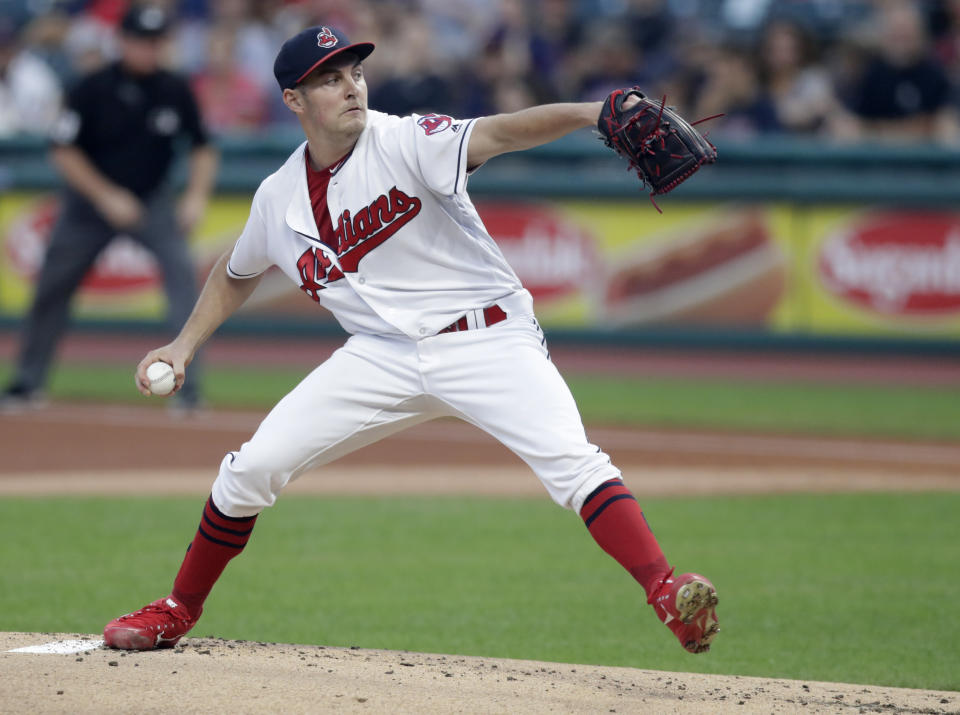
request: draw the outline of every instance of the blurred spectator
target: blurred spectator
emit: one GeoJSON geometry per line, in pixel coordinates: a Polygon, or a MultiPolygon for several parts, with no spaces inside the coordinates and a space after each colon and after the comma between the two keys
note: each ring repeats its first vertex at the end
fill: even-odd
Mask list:
{"type": "Polygon", "coordinates": [[[422,15],[415,13],[405,13],[400,16],[385,50],[391,53],[393,57],[388,76],[370,88],[369,103],[372,108],[392,114],[403,115],[414,113],[423,114],[433,112],[456,114],[457,110],[449,77],[442,73],[452,74],[455,66],[444,58],[436,56],[429,25],[422,15]]]}
{"type": "Polygon", "coordinates": [[[116,57],[117,53],[115,28],[92,16],[82,15],[71,20],[63,41],[63,49],[70,64],[70,71],[66,77],[69,82],[98,70],[116,57]]]}
{"type": "Polygon", "coordinates": [[[687,23],[682,38],[677,32],[678,16],[672,3],[667,0],[623,0],[619,2],[600,2],[593,5],[605,19],[588,21],[580,25],[577,73],[581,76],[579,90],[567,95],[572,98],[599,99],[617,87],[638,86],[649,96],[669,96],[672,104],[683,91],[678,91],[678,76],[683,74],[683,63],[691,58],[683,55],[684,47],[699,37],[698,23],[687,23]]]}
{"type": "Polygon", "coordinates": [[[753,56],[746,51],[733,47],[718,47],[704,55],[705,64],[702,68],[702,76],[695,80],[695,86],[690,102],[689,114],[697,120],[723,113],[723,119],[710,126],[711,133],[735,137],[749,137],[764,132],[780,132],[783,128],[779,121],[773,100],[760,81],[753,56]]]}
{"type": "Polygon", "coordinates": [[[273,0],[215,0],[210,3],[211,14],[209,18],[199,17],[188,19],[181,23],[176,33],[176,50],[178,58],[178,69],[192,76],[202,72],[210,61],[211,32],[222,29],[233,33],[234,54],[233,59],[237,69],[260,86],[263,91],[273,91],[276,85],[272,70],[275,57],[285,35],[273,24],[273,0]]]}
{"type": "Polygon", "coordinates": [[[565,72],[565,65],[583,41],[585,25],[576,14],[574,0],[535,0],[531,11],[536,19],[536,25],[543,44],[543,50],[552,73],[550,80],[557,88],[561,88],[565,72]]]}
{"type": "Polygon", "coordinates": [[[935,58],[953,76],[960,60],[960,0],[942,0],[935,3],[928,18],[928,27],[933,45],[935,58]]]}
{"type": "Polygon", "coordinates": [[[647,86],[652,78],[647,77],[641,73],[641,53],[630,35],[628,27],[614,20],[596,21],[586,28],[584,39],[568,69],[575,82],[572,99],[579,101],[601,100],[615,88],[637,85],[647,86]]]}
{"type": "Polygon", "coordinates": [[[860,117],[862,134],[869,137],[935,140],[954,143],[960,134],[956,113],[951,104],[951,85],[944,69],[936,62],[929,43],[923,17],[913,2],[899,1],[880,4],[877,18],[878,28],[875,53],[854,90],[851,109],[860,117]]]}
{"type": "Polygon", "coordinates": [[[509,55],[502,44],[495,42],[490,42],[483,48],[479,57],[464,71],[458,84],[462,96],[457,113],[461,116],[478,117],[508,111],[512,111],[534,105],[534,96],[527,83],[524,75],[511,65],[509,55]]]}
{"type": "Polygon", "coordinates": [[[960,0],[943,0],[931,20],[931,26],[935,31],[935,56],[944,69],[951,81],[955,93],[960,85],[960,0]]]}
{"type": "Polygon", "coordinates": [[[820,41],[831,44],[835,43],[872,16],[877,0],[784,0],[778,0],[769,5],[766,23],[781,20],[801,25],[809,30],[820,41]]]}
{"type": "MultiPolygon", "coordinates": [[[[172,66],[192,76],[215,129],[222,132],[270,127],[294,120],[275,92],[271,66],[282,39],[311,24],[331,24],[376,43],[379,49],[369,60],[371,106],[397,113],[439,111],[466,117],[513,110],[538,103],[601,98],[614,88],[638,85],[650,96],[663,96],[689,114],[712,108],[729,114],[711,130],[742,136],[766,132],[813,133],[838,137],[888,137],[949,140],[960,134],[951,106],[960,106],[960,0],[570,0],[153,0],[178,17],[172,66]],[[874,21],[879,31],[869,36],[865,19],[874,21]]],[[[116,57],[115,27],[130,0],[3,0],[34,16],[19,44],[53,69],[62,85],[116,57]]]]}
{"type": "Polygon", "coordinates": [[[675,16],[670,10],[670,3],[666,0],[629,0],[623,21],[629,29],[630,35],[642,54],[642,71],[647,77],[660,79],[676,71],[679,59],[676,54],[678,48],[677,37],[677,25],[675,16]]]}
{"type": "Polygon", "coordinates": [[[212,130],[219,133],[235,131],[249,132],[265,126],[269,112],[269,101],[263,88],[239,68],[235,62],[235,32],[233,28],[215,25],[208,34],[208,57],[205,70],[193,76],[192,85],[205,120],[212,130]]]}
{"type": "MultiPolygon", "coordinates": [[[[482,51],[484,38],[489,37],[492,28],[498,18],[496,13],[490,12],[491,0],[421,0],[418,4],[421,11],[429,23],[437,56],[461,64],[468,64],[474,61],[482,51]]],[[[547,23],[552,18],[548,12],[542,11],[538,15],[547,23]]],[[[571,0],[558,0],[565,5],[569,5],[571,0]]],[[[350,32],[351,38],[356,33],[350,32]]]]}
{"type": "Polygon", "coordinates": [[[797,133],[818,133],[841,137],[851,136],[855,131],[854,121],[836,96],[830,75],[823,66],[814,62],[813,39],[796,23],[784,20],[776,20],[767,25],[761,37],[759,52],[760,75],[765,94],[771,99],[780,130],[797,133]]]}
{"type": "MultiPolygon", "coordinates": [[[[341,29],[350,37],[362,35],[361,16],[366,9],[367,0],[293,0],[286,3],[294,29],[298,31],[313,25],[330,25],[341,29]]],[[[405,10],[415,10],[416,3],[405,0],[373,0],[373,4],[377,6],[377,10],[383,9],[388,11],[392,8],[401,8],[405,10]]]]}
{"type": "Polygon", "coordinates": [[[46,134],[57,117],[61,104],[61,89],[58,79],[52,70],[44,61],[22,46],[19,37],[19,28],[10,16],[0,16],[0,137],[7,137],[19,134],[46,134]]]}
{"type": "Polygon", "coordinates": [[[507,54],[509,60],[518,73],[528,76],[541,78],[548,83],[556,72],[557,52],[548,42],[539,29],[539,19],[535,14],[535,7],[533,3],[522,0],[500,0],[500,20],[492,29],[489,41],[502,46],[507,54]]]}
{"type": "Polygon", "coordinates": [[[654,50],[669,52],[676,32],[676,21],[675,16],[670,7],[668,0],[627,0],[624,18],[629,27],[636,43],[647,53],[654,50]]]}
{"type": "Polygon", "coordinates": [[[73,61],[66,51],[64,45],[70,26],[70,16],[63,11],[51,10],[33,18],[25,26],[20,36],[21,43],[32,53],[44,61],[56,75],[61,86],[66,87],[74,77],[73,61]]]}
{"type": "MultiPolygon", "coordinates": [[[[531,12],[535,9],[516,0],[503,0],[500,5],[501,11],[500,21],[492,27],[478,58],[463,69],[460,85],[462,99],[459,113],[464,116],[480,116],[502,112],[511,112],[539,103],[558,100],[560,96],[551,79],[557,70],[560,57],[548,38],[533,30],[531,12]]],[[[551,30],[560,31],[555,25],[551,30]]]]}
{"type": "Polygon", "coordinates": [[[724,25],[729,31],[746,34],[756,31],[763,24],[773,0],[722,0],[721,7],[721,17],[724,25]]]}

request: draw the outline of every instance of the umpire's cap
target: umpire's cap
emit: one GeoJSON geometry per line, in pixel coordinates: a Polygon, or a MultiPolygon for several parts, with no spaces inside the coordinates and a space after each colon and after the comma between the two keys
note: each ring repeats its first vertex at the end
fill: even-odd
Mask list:
{"type": "Polygon", "coordinates": [[[349,50],[355,54],[362,60],[373,52],[375,45],[368,42],[351,44],[344,33],[338,29],[327,26],[313,26],[302,31],[284,42],[275,60],[274,73],[281,89],[292,89],[322,63],[339,54],[349,50]]]}
{"type": "Polygon", "coordinates": [[[171,20],[166,10],[159,6],[142,4],[134,4],[123,17],[120,26],[121,31],[125,34],[138,37],[151,38],[163,36],[170,28],[171,20]]]}

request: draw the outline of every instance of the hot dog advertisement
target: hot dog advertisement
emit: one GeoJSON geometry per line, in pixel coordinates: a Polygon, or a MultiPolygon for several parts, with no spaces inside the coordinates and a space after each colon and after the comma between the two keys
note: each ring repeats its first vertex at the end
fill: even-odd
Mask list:
{"type": "Polygon", "coordinates": [[[761,211],[739,211],[650,241],[640,242],[607,266],[599,312],[604,322],[620,326],[649,324],[680,324],[760,326],[766,323],[785,292],[788,274],[786,253],[772,238],[761,211]]]}
{"type": "MultiPolygon", "coordinates": [[[[928,338],[955,337],[960,329],[960,212],[783,204],[743,205],[717,202],[674,205],[662,216],[641,201],[477,200],[480,216],[534,299],[539,319],[546,327],[639,330],[649,326],[712,327],[811,335],[862,335],[928,338]]],[[[151,257],[128,237],[118,236],[88,275],[74,307],[75,316],[100,320],[161,319],[164,307],[159,273],[151,257]]],[[[0,318],[15,319],[28,307],[33,282],[58,205],[50,194],[14,193],[0,197],[0,318]]],[[[215,198],[191,242],[200,282],[223,250],[231,245],[245,223],[250,196],[232,195],[215,198]]],[[[267,275],[242,312],[249,316],[279,318],[312,312],[320,323],[333,321],[280,275],[267,275]]]]}

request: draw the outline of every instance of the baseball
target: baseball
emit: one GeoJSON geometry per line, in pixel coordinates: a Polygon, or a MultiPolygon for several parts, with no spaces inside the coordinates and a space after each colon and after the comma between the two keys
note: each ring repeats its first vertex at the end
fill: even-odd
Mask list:
{"type": "Polygon", "coordinates": [[[171,393],[175,384],[175,375],[172,367],[166,363],[158,361],[149,365],[146,371],[146,375],[149,382],[150,391],[155,395],[164,396],[171,393]]]}

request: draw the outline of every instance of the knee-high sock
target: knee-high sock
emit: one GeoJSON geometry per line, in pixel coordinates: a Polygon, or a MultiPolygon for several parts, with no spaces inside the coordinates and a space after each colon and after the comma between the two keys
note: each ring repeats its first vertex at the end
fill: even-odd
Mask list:
{"type": "Polygon", "coordinates": [[[620,479],[614,479],[603,483],[587,497],[579,513],[597,544],[624,567],[641,585],[650,597],[670,568],[636,500],[620,479]]]}
{"type": "Polygon", "coordinates": [[[241,552],[250,538],[257,516],[238,518],[226,516],[219,511],[210,496],[205,505],[200,524],[174,582],[172,598],[188,608],[193,615],[198,616],[207,597],[229,561],[241,552]]]}

